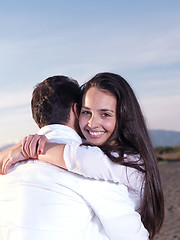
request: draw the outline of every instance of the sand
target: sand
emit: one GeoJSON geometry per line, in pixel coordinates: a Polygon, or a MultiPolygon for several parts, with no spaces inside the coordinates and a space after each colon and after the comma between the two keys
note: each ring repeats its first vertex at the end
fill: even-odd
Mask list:
{"type": "Polygon", "coordinates": [[[159,233],[159,234],[156,235],[155,240],[180,240],[180,161],[176,161],[178,162],[170,162],[163,164],[159,165],[162,183],[164,191],[165,203],[165,218],[163,226],[159,233]]]}

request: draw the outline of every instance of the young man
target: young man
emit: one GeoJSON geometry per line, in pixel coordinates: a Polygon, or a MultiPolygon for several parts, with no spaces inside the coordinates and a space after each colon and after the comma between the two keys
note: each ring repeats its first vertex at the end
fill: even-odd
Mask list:
{"type": "MultiPolygon", "coordinates": [[[[114,240],[147,239],[148,234],[141,222],[140,215],[134,209],[134,207],[129,197],[127,188],[123,185],[102,181],[86,179],[81,176],[74,174],[50,164],[30,159],[30,160],[18,163],[13,166],[5,176],[0,176],[0,240],[5,239],[12,240],[16,239],[21,240],[49,239],[54,240],[65,239],[82,240],[102,240],[110,239],[114,240]]],[[[38,84],[33,93],[32,102],[32,109],[33,117],[40,128],[39,134],[45,134],[48,139],[52,142],[67,143],[72,141],[81,143],[81,139],[78,134],[78,122],[73,105],[79,101],[80,90],[76,81],[70,79],[64,76],[55,76],[49,78],[38,84]]]]}

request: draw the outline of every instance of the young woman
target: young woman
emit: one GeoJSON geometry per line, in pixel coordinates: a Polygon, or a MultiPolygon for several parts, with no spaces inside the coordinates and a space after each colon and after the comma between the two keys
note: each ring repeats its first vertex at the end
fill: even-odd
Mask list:
{"type": "MultiPolygon", "coordinates": [[[[133,91],[127,82],[121,76],[111,73],[99,73],[88,82],[82,86],[82,100],[79,107],[80,111],[79,118],[79,125],[82,133],[88,143],[81,145],[73,143],[65,146],[61,145],[46,143],[44,151],[43,146],[46,141],[42,140],[39,146],[40,150],[47,153],[44,155],[39,154],[38,158],[43,161],[50,162],[55,159],[53,164],[66,168],[71,171],[82,174],[86,177],[90,177],[98,179],[103,179],[122,183],[128,186],[130,196],[136,206],[136,210],[141,214],[141,218],[144,225],[149,232],[150,239],[153,239],[154,235],[158,232],[162,224],[164,216],[164,201],[157,163],[153,148],[144,119],[140,107],[133,91]],[[62,157],[64,151],[64,161],[62,157]],[[99,147],[94,147],[95,144],[99,147]]],[[[24,153],[31,157],[36,155],[32,149],[29,150],[29,142],[33,142],[32,146],[37,144],[29,137],[24,146],[24,153]]]]}
{"type": "MultiPolygon", "coordinates": [[[[143,193],[139,211],[142,217],[142,221],[149,232],[151,239],[162,225],[164,214],[164,202],[157,162],[154,151],[140,107],[133,91],[129,85],[121,76],[110,73],[99,73],[83,86],[83,96],[81,110],[79,118],[79,124],[82,132],[88,142],[98,146],[109,158],[111,161],[121,165],[130,167],[129,170],[136,169],[138,170],[134,176],[134,180],[137,178],[137,172],[139,176],[144,175],[144,183],[141,185],[143,193]]],[[[88,173],[88,169],[92,176],[93,172],[101,177],[105,175],[97,173],[103,171],[94,163],[93,165],[92,158],[96,162],[95,156],[98,155],[94,149],[94,156],[88,157],[89,161],[83,161],[87,155],[84,155],[85,151],[81,150],[83,154],[78,153],[78,165],[83,164],[81,169],[88,173]],[[94,169],[87,167],[94,165],[94,169]]],[[[134,186],[135,181],[131,181],[132,175],[127,173],[127,177],[129,181],[129,187],[134,186]]],[[[116,176],[118,174],[114,169],[109,175],[116,176]]],[[[101,160],[101,165],[103,164],[103,160],[101,160]]]]}

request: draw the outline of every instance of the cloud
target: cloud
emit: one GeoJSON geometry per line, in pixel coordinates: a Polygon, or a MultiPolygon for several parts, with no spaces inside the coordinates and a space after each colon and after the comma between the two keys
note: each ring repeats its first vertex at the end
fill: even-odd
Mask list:
{"type": "Polygon", "coordinates": [[[30,106],[31,96],[31,90],[18,91],[10,92],[11,91],[6,92],[2,92],[2,89],[0,92],[0,109],[1,111],[7,109],[7,108],[20,107],[24,105],[26,105],[30,106]]]}
{"type": "Polygon", "coordinates": [[[26,106],[21,106],[23,107],[16,108],[12,111],[7,110],[3,112],[1,110],[0,126],[1,124],[0,135],[0,146],[5,145],[5,144],[19,141],[24,137],[29,134],[31,134],[37,132],[38,128],[32,118],[31,114],[30,107],[26,106]]]}
{"type": "Polygon", "coordinates": [[[97,72],[102,71],[130,72],[138,69],[146,72],[150,75],[153,67],[160,68],[161,72],[168,66],[179,63],[180,57],[179,44],[180,36],[179,26],[175,25],[161,29],[158,27],[152,31],[153,24],[146,27],[143,23],[131,25],[126,23],[126,25],[118,21],[110,27],[109,25],[98,22],[94,25],[94,21],[89,21],[87,26],[86,24],[72,28],[60,28],[61,31],[53,31],[43,32],[43,35],[37,33],[36,37],[9,39],[0,40],[0,49],[2,57],[0,61],[1,66],[0,75],[5,78],[10,82],[12,77],[14,79],[14,72],[16,72],[16,81],[24,84],[39,82],[45,77],[59,73],[73,76],[80,78],[81,83],[84,79],[86,74],[89,76],[93,75],[97,72]]]}
{"type": "Polygon", "coordinates": [[[139,101],[141,105],[147,121],[148,125],[150,129],[164,129],[171,130],[180,131],[180,110],[178,106],[180,106],[180,95],[177,95],[173,96],[164,97],[144,98],[139,101]]]}

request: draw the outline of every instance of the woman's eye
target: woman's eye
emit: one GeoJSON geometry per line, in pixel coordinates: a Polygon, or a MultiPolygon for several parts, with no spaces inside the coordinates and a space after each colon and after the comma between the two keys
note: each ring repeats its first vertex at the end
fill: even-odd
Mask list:
{"type": "Polygon", "coordinates": [[[103,113],[102,116],[105,117],[110,117],[110,114],[106,113],[103,113]]]}
{"type": "Polygon", "coordinates": [[[90,114],[90,112],[86,111],[82,111],[81,114],[86,115],[90,114]]]}

